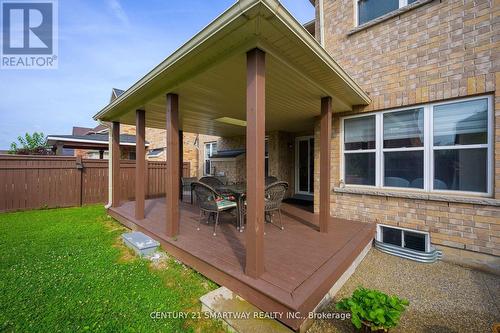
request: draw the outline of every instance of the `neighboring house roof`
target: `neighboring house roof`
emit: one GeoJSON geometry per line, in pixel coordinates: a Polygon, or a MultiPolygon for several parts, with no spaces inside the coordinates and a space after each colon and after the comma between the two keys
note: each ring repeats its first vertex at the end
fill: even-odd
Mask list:
{"type": "Polygon", "coordinates": [[[162,156],[165,151],[166,148],[156,148],[148,151],[147,155],[149,156],[147,157],[157,157],[162,156]]]}
{"type": "Polygon", "coordinates": [[[86,135],[90,130],[91,132],[92,128],[82,127],[80,127],[74,126],[72,130],[72,135],[76,135],[77,136],[82,135],[86,135]]]}
{"type": "Polygon", "coordinates": [[[114,88],[112,88],[112,94],[110,99],[110,103],[114,101],[117,98],[122,95],[125,91],[120,89],[114,88]]]}
{"type": "MultiPolygon", "coordinates": [[[[47,138],[49,145],[53,145],[59,142],[64,143],[76,144],[80,143],[84,145],[85,144],[90,144],[97,145],[101,144],[107,147],[109,142],[109,134],[89,134],[87,135],[49,135],[47,138]]],[[[136,140],[135,135],[122,134],[120,137],[120,144],[122,145],[135,146],[136,140]]],[[[150,145],[146,141],[146,146],[150,145]]]]}
{"type": "Polygon", "coordinates": [[[93,128],[82,127],[74,126],[72,130],[72,135],[75,136],[84,136],[90,134],[101,134],[108,131],[109,130],[107,126],[100,124],[99,125],[93,128]]]}
{"type": "Polygon", "coordinates": [[[99,134],[106,133],[110,130],[109,129],[107,126],[100,124],[86,133],[87,134],[99,134]]]}

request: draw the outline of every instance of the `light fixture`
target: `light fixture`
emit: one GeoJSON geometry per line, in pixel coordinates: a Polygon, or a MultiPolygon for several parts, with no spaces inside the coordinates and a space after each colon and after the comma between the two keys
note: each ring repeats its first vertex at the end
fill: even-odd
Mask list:
{"type": "Polygon", "coordinates": [[[245,127],[247,126],[247,122],[243,120],[227,117],[222,117],[214,120],[216,121],[227,124],[239,126],[245,127]]]}

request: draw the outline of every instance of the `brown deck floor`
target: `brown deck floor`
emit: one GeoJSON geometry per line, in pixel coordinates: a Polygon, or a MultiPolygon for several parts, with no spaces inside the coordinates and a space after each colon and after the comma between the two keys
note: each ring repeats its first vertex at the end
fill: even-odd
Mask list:
{"type": "MultiPolygon", "coordinates": [[[[163,246],[186,263],[216,282],[233,290],[265,311],[298,311],[305,313],[312,311],[329,289],[373,238],[374,227],[368,224],[331,218],[328,233],[317,232],[317,215],[308,212],[290,205],[284,204],[283,222],[285,229],[281,230],[270,223],[265,225],[265,273],[258,279],[249,278],[244,274],[245,260],[245,233],[238,232],[234,224],[235,217],[227,213],[222,214],[217,236],[213,236],[213,222],[201,224],[201,229],[197,230],[199,212],[196,207],[186,203],[181,203],[180,233],[174,240],[165,236],[165,204],[163,198],[147,200],[145,205],[146,219],[138,221],[134,217],[134,202],[125,202],[119,207],[109,209],[110,214],[129,227],[143,231],[162,242],[163,246]]],[[[302,320],[283,320],[286,324],[296,329],[302,320]]]]}

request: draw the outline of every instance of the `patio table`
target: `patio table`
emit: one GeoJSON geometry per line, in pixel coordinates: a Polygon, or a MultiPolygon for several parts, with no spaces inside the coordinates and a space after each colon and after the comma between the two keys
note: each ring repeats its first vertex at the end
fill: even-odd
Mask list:
{"type": "Polygon", "coordinates": [[[230,193],[236,197],[237,209],[237,229],[242,233],[244,229],[244,221],[243,210],[244,200],[246,193],[247,188],[246,183],[236,183],[238,184],[224,185],[219,185],[214,188],[220,193],[230,193]]]}

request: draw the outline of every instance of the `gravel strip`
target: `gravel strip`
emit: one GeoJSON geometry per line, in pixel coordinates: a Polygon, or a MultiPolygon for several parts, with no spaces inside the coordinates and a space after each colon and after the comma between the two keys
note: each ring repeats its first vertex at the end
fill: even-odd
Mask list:
{"type": "MultiPolygon", "coordinates": [[[[395,294],[410,301],[410,305],[403,315],[399,326],[391,332],[491,332],[493,324],[500,322],[500,277],[443,262],[428,264],[419,263],[383,253],[373,248],[335,298],[334,301],[349,296],[360,285],[373,289],[378,289],[388,294],[395,294]]],[[[307,333],[326,332],[357,332],[349,321],[338,321],[316,320],[307,333]]],[[[335,311],[333,302],[326,307],[325,311],[335,311]]]]}

